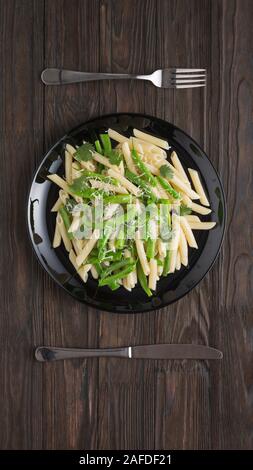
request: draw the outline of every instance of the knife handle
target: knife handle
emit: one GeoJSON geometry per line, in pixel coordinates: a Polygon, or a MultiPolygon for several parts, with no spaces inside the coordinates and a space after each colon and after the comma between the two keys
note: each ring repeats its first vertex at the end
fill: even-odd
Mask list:
{"type": "Polygon", "coordinates": [[[35,358],[40,362],[49,362],[59,360],[78,358],[101,357],[118,357],[127,358],[131,357],[131,347],[116,348],[96,349],[86,349],[68,348],[48,347],[44,346],[36,347],[35,354],[35,358]]]}

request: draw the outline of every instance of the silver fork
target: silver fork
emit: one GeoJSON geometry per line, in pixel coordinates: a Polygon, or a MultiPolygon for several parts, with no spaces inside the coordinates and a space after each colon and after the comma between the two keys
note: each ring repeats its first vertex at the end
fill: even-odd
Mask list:
{"type": "Polygon", "coordinates": [[[74,83],[98,80],[117,79],[135,79],[151,81],[155,86],[162,88],[185,88],[204,87],[206,84],[206,69],[176,68],[171,68],[156,70],[152,74],[148,75],[121,74],[107,73],[91,73],[53,68],[48,68],[42,71],[41,78],[44,84],[49,85],[56,85],[74,83]]]}

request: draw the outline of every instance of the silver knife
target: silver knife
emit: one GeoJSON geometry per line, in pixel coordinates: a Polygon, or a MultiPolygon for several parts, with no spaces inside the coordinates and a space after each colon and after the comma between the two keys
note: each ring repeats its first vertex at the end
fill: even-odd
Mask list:
{"type": "Polygon", "coordinates": [[[60,348],[56,347],[41,346],[36,348],[35,353],[35,358],[41,362],[78,358],[101,357],[116,357],[123,358],[146,359],[222,359],[223,353],[216,349],[208,346],[193,344],[155,344],[153,345],[142,345],[117,348],[95,349],[60,348]]]}

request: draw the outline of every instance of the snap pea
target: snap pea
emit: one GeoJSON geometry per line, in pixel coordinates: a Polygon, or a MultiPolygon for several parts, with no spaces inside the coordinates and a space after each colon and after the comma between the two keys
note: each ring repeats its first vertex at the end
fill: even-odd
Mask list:
{"type": "Polygon", "coordinates": [[[156,240],[151,238],[148,238],[146,246],[146,253],[147,257],[149,260],[153,258],[154,258],[155,254],[155,250],[156,240]]]}
{"type": "Polygon", "coordinates": [[[143,175],[144,178],[153,186],[157,186],[157,182],[156,180],[143,161],[142,161],[137,152],[135,149],[132,149],[131,151],[134,162],[135,163],[137,167],[143,175]]]}
{"type": "Polygon", "coordinates": [[[105,155],[110,153],[112,149],[111,142],[110,138],[108,134],[100,134],[100,138],[103,145],[105,155]]]}
{"type": "Polygon", "coordinates": [[[104,270],[101,275],[101,278],[105,278],[109,276],[109,274],[122,268],[133,264],[134,260],[132,258],[129,258],[113,263],[104,270]]]}
{"type": "Polygon", "coordinates": [[[137,265],[137,276],[141,286],[145,292],[149,297],[152,296],[152,293],[149,287],[148,286],[147,278],[143,271],[142,267],[140,262],[138,260],[137,265]]]}
{"type": "Polygon", "coordinates": [[[104,200],[104,203],[108,203],[113,204],[111,203],[126,204],[131,204],[132,202],[132,195],[130,194],[119,194],[121,195],[117,195],[105,196],[103,200],[104,200]]]}
{"type": "Polygon", "coordinates": [[[68,232],[69,228],[71,224],[70,217],[68,212],[64,206],[62,206],[59,210],[61,216],[67,232],[67,235],[69,239],[73,239],[73,233],[68,232]]]}
{"type": "Polygon", "coordinates": [[[95,141],[95,145],[96,151],[100,154],[102,154],[102,148],[100,143],[99,140],[97,140],[95,141]]]}
{"type": "Polygon", "coordinates": [[[162,187],[175,199],[180,199],[181,197],[180,193],[179,193],[174,189],[172,187],[166,180],[159,175],[158,174],[157,178],[162,187]]]}
{"type": "Polygon", "coordinates": [[[113,282],[123,278],[125,277],[135,269],[136,264],[135,261],[120,271],[112,275],[105,278],[100,279],[99,284],[99,286],[109,285],[113,282]]]}
{"type": "Polygon", "coordinates": [[[143,190],[145,194],[152,202],[156,202],[157,201],[157,197],[156,196],[151,189],[146,183],[145,181],[141,179],[141,177],[136,175],[129,170],[127,168],[124,175],[133,183],[138,186],[143,190]]]}

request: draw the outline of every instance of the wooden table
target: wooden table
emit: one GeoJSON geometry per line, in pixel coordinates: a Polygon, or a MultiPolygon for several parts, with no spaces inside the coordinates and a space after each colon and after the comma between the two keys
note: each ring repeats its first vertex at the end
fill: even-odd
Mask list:
{"type": "Polygon", "coordinates": [[[253,336],[253,317],[250,293],[252,220],[253,67],[252,46],[253,2],[249,0],[44,0],[0,0],[1,135],[1,256],[0,395],[0,448],[5,449],[246,449],[252,448],[253,386],[252,352],[253,336]],[[228,218],[226,238],[217,262],[205,279],[189,295],[170,307],[150,314],[120,315],[99,312],[78,303],[56,286],[39,265],[32,252],[26,229],[26,199],[32,175],[46,150],[68,130],[92,117],[116,111],[145,112],[171,121],[186,131],[203,146],[221,176],[228,201],[228,218]],[[98,359],[41,365],[33,359],[33,346],[43,344],[79,347],[107,347],[151,342],[189,342],[207,344],[220,348],[225,354],[222,363],[119,360],[98,359]],[[63,87],[44,87],[39,78],[43,67],[62,67],[90,71],[146,73],[170,65],[204,67],[208,68],[208,85],[206,89],[177,91],[157,89],[149,83],[128,81],[80,84],[63,87]]]}

